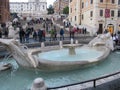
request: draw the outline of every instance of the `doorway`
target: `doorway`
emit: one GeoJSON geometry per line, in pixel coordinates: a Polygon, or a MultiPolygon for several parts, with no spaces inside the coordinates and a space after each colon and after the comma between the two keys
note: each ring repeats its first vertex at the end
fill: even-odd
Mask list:
{"type": "Polygon", "coordinates": [[[99,28],[97,33],[100,34],[102,34],[103,30],[103,24],[99,24],[99,28]]]}

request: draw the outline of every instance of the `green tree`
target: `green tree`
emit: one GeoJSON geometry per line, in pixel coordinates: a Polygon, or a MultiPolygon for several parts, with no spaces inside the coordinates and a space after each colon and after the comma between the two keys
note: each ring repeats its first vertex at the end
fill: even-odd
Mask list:
{"type": "Polygon", "coordinates": [[[67,5],[63,10],[63,14],[69,14],[69,7],[67,5]]]}
{"type": "Polygon", "coordinates": [[[53,14],[54,13],[54,9],[52,5],[49,5],[48,10],[47,8],[48,14],[53,14]]]}

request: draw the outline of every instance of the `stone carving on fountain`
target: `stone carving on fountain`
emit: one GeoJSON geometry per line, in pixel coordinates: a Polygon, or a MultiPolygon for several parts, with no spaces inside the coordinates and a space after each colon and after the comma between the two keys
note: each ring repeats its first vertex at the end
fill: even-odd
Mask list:
{"type": "Polygon", "coordinates": [[[88,46],[93,47],[105,46],[106,47],[113,51],[114,49],[114,47],[112,37],[110,33],[105,33],[107,34],[100,34],[95,38],[91,41],[89,42],[88,46]]]}
{"type": "Polygon", "coordinates": [[[33,60],[32,53],[31,54],[30,50],[27,49],[27,47],[20,44],[19,41],[18,41],[14,39],[0,39],[0,43],[5,46],[8,51],[12,54],[13,58],[15,58],[15,59],[19,65],[20,65],[24,67],[30,67],[34,68],[32,67],[36,68],[38,65],[38,60],[37,62],[34,58],[33,60]]]}

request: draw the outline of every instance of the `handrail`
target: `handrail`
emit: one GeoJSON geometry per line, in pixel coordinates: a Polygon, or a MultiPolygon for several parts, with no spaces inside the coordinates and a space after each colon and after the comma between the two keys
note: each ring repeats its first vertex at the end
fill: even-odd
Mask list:
{"type": "Polygon", "coordinates": [[[107,78],[115,75],[120,74],[120,71],[118,72],[107,75],[99,77],[94,79],[89,79],[91,80],[84,81],[77,83],[65,85],[60,86],[56,87],[48,87],[47,90],[56,89],[63,88],[76,85],[82,84],[90,82],[93,82],[93,87],[96,88],[96,81],[98,80],[107,78]]]}

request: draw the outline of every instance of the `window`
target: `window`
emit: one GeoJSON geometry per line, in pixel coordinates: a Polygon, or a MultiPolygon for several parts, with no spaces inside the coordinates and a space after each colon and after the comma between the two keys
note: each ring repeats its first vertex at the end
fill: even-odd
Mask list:
{"type": "Polygon", "coordinates": [[[23,8],[21,8],[21,11],[23,11],[23,8]]]}
{"type": "Polygon", "coordinates": [[[75,17],[75,22],[77,19],[75,15],[75,17]]]}
{"type": "Polygon", "coordinates": [[[93,4],[93,0],[91,0],[91,2],[89,3],[93,4]]]}
{"type": "Polygon", "coordinates": [[[43,4],[43,9],[45,9],[44,5],[43,4]]]}
{"type": "Polygon", "coordinates": [[[103,14],[103,10],[100,10],[100,15],[102,18],[103,14]]]}
{"type": "Polygon", "coordinates": [[[120,17],[120,10],[118,10],[118,17],[120,17]]]}
{"type": "Polygon", "coordinates": [[[111,17],[114,17],[114,10],[111,10],[111,17]]]}
{"type": "Polygon", "coordinates": [[[90,17],[93,17],[93,11],[90,12],[90,17]]]}
{"type": "Polygon", "coordinates": [[[116,3],[115,2],[115,0],[112,0],[112,4],[116,3]]]}
{"type": "Polygon", "coordinates": [[[100,3],[103,3],[103,0],[100,0],[100,3]]]}
{"type": "Polygon", "coordinates": [[[82,8],[84,8],[84,2],[82,2],[82,8]]]}

